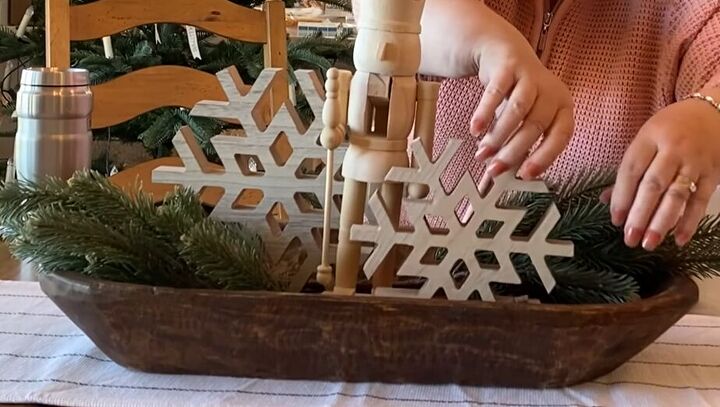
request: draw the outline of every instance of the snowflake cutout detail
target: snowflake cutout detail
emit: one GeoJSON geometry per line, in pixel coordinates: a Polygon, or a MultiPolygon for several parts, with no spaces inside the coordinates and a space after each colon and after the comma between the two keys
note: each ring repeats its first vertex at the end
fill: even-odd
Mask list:
{"type": "MultiPolygon", "coordinates": [[[[222,163],[221,167],[210,163],[189,128],[180,129],[173,140],[173,144],[185,167],[159,167],[153,173],[153,182],[186,186],[198,192],[210,187],[223,189],[222,196],[210,215],[223,221],[243,223],[259,233],[270,256],[275,261],[274,270],[282,275],[293,275],[288,290],[299,291],[315,271],[321,256],[319,237],[322,233],[323,211],[316,206],[323,201],[326,170],[336,174],[333,191],[342,191],[342,183],[338,176],[345,152],[345,146],[336,149],[335,168],[325,168],[326,150],[317,142],[323,127],[321,118],[325,95],[323,84],[312,70],[297,70],[295,75],[315,118],[309,125],[305,125],[293,105],[288,100],[274,113],[269,109],[272,90],[284,70],[272,68],[263,70],[252,86],[245,85],[235,68],[231,67],[216,74],[227,97],[227,101],[202,101],[191,110],[193,116],[210,117],[242,125],[244,136],[220,134],[210,139],[222,163]],[[285,254],[295,252],[290,261],[285,254]]],[[[339,209],[333,206],[334,229],[339,226],[339,209]]]]}
{"type": "Polygon", "coordinates": [[[483,198],[469,172],[465,173],[460,182],[450,193],[446,193],[441,184],[441,177],[462,142],[455,139],[450,141],[442,155],[433,163],[417,139],[411,147],[417,164],[415,168],[393,168],[386,177],[387,182],[426,184],[430,189],[430,199],[404,199],[406,221],[415,228],[406,230],[393,224],[379,194],[374,194],[369,201],[369,207],[376,220],[375,224],[354,225],[351,231],[351,238],[356,241],[374,243],[375,247],[364,266],[364,272],[370,278],[392,248],[399,245],[411,247],[410,253],[397,272],[398,276],[424,277],[425,282],[419,290],[376,289],[377,294],[432,298],[441,288],[449,300],[468,300],[476,291],[484,301],[495,301],[490,283],[518,284],[522,283],[509,256],[515,253],[528,255],[545,288],[549,293],[556,283],[545,261],[546,256],[572,257],[574,250],[571,242],[548,241],[547,236],[560,218],[560,212],[554,204],[550,205],[540,222],[528,238],[522,239],[511,235],[526,214],[526,209],[498,207],[498,202],[506,191],[523,191],[541,193],[549,192],[542,181],[521,181],[510,171],[495,179],[493,187],[483,198]],[[469,275],[459,284],[451,274],[452,267],[459,261],[465,262],[469,275]],[[478,236],[478,231],[486,221],[502,222],[494,236],[478,236]],[[481,265],[476,256],[476,252],[491,252],[497,260],[498,266],[481,265]],[[429,263],[423,259],[436,248],[445,248],[447,253],[438,264],[429,263]],[[427,217],[439,217],[446,225],[446,230],[437,230],[430,227],[427,217]],[[469,202],[468,211],[461,221],[455,213],[457,206],[465,200],[469,202]]]}

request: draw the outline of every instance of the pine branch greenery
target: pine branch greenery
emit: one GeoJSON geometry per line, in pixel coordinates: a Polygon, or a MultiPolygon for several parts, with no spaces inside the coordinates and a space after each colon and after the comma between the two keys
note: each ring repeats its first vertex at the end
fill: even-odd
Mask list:
{"type": "Polygon", "coordinates": [[[278,284],[266,273],[258,273],[257,270],[262,270],[268,267],[261,253],[262,243],[258,236],[249,233],[244,229],[235,224],[224,224],[218,221],[210,220],[200,223],[181,237],[183,245],[181,252],[182,257],[188,259],[189,264],[196,268],[199,275],[207,276],[208,281],[212,286],[221,287],[231,290],[250,290],[260,287],[271,289],[279,289],[278,284]],[[242,239],[242,244],[237,244],[238,239],[242,239]],[[247,259],[239,262],[238,259],[247,259]]]}
{"type": "MultiPolygon", "coordinates": [[[[513,261],[522,280],[522,285],[495,284],[493,288],[501,295],[527,296],[549,303],[615,303],[631,301],[652,293],[661,284],[674,274],[703,278],[720,277],[720,217],[708,217],[701,224],[698,232],[692,242],[684,248],[676,247],[671,235],[656,252],[648,252],[640,248],[630,248],[625,245],[623,231],[611,224],[609,207],[599,200],[601,192],[614,183],[615,174],[611,171],[599,171],[594,173],[580,174],[567,183],[553,189],[552,193],[509,192],[502,197],[499,203],[500,207],[518,207],[527,209],[525,217],[515,230],[514,235],[520,237],[529,235],[547,211],[548,205],[554,203],[562,215],[550,234],[548,239],[572,241],[574,245],[574,258],[550,257],[545,259],[556,280],[556,286],[550,294],[546,293],[531,261],[525,256],[513,256],[513,261]]],[[[501,225],[495,222],[485,222],[478,234],[493,235],[501,225]]],[[[497,261],[485,252],[478,252],[476,256],[479,262],[493,264],[497,261]]],[[[453,273],[460,280],[468,270],[461,264],[453,273]]]]}
{"type": "MultiPolygon", "coordinates": [[[[41,183],[13,182],[0,187],[0,237],[7,242],[16,257],[38,263],[43,272],[76,271],[99,279],[182,288],[200,288],[242,290],[281,290],[287,287],[286,278],[271,273],[262,242],[255,233],[238,224],[226,224],[209,218],[194,192],[179,188],[158,207],[136,186],[125,191],[111,184],[109,180],[94,172],[80,172],[68,182],[50,178],[41,183]]],[[[525,218],[514,232],[515,236],[527,236],[540,221],[548,206],[554,202],[561,212],[561,218],[548,238],[573,241],[575,248],[575,257],[547,257],[547,263],[556,280],[556,287],[547,295],[529,257],[517,254],[511,257],[521,278],[521,285],[496,284],[493,288],[498,294],[536,298],[546,303],[617,303],[633,301],[652,294],[673,275],[707,278],[720,276],[720,216],[708,217],[702,222],[693,242],[679,249],[669,237],[655,253],[625,246],[622,231],[611,224],[608,207],[597,199],[603,186],[612,183],[612,174],[579,178],[573,187],[546,194],[508,193],[501,201],[501,207],[528,207],[525,218]]],[[[476,256],[483,264],[493,264],[497,261],[491,253],[478,250],[476,256]]],[[[498,228],[497,222],[486,222],[479,233],[492,235],[498,228]]],[[[460,279],[466,270],[461,265],[452,272],[460,279]]]]}
{"type": "Polygon", "coordinates": [[[720,261],[720,228],[720,215],[717,216],[707,217],[700,223],[698,231],[691,242],[679,251],[671,242],[667,241],[660,247],[659,251],[664,257],[671,258],[674,266],[670,271],[682,270],[704,278],[713,277],[717,276],[717,271],[720,261]]]}
{"type": "MultiPolygon", "coordinates": [[[[527,295],[547,303],[618,303],[631,301],[653,293],[674,274],[702,278],[720,277],[720,216],[707,217],[700,225],[698,232],[691,243],[683,248],[677,247],[672,236],[668,237],[659,250],[652,252],[639,248],[630,248],[624,244],[623,230],[612,225],[608,206],[599,200],[600,193],[614,182],[614,174],[609,171],[581,175],[549,194],[514,193],[506,194],[500,206],[528,208],[526,215],[514,234],[518,236],[527,236],[539,222],[551,202],[555,202],[562,216],[548,238],[554,240],[568,240],[573,242],[575,250],[574,257],[549,257],[546,261],[556,280],[556,287],[550,294],[546,294],[530,260],[517,255],[513,259],[523,283],[519,286],[498,284],[494,287],[500,294],[517,295],[527,295]]],[[[493,233],[492,224],[480,233],[493,233]]],[[[478,255],[478,260],[488,262],[487,258],[478,255]]]]}
{"type": "Polygon", "coordinates": [[[283,288],[270,276],[265,250],[258,236],[240,225],[225,225],[208,218],[196,194],[186,189],[178,189],[166,198],[163,204],[156,207],[148,195],[141,193],[138,184],[128,194],[96,172],[78,172],[68,183],[50,178],[41,183],[13,182],[4,185],[0,190],[0,237],[5,240],[16,257],[38,264],[42,272],[76,271],[92,277],[114,281],[182,288],[277,290],[283,288]]]}

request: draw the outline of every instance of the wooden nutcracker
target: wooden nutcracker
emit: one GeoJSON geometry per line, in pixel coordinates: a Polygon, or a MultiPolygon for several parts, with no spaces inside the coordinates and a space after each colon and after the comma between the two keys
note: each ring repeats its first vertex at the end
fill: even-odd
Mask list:
{"type": "MultiPolygon", "coordinates": [[[[353,225],[363,224],[369,184],[380,185],[380,195],[396,226],[399,222],[404,184],[385,182],[385,178],[391,167],[408,167],[407,140],[413,126],[418,98],[418,82],[416,77],[420,63],[420,23],[425,0],[365,0],[360,3],[358,32],[354,50],[354,60],[356,71],[351,80],[347,116],[347,125],[349,132],[349,146],[343,162],[344,189],[341,208],[334,294],[354,295],[360,265],[361,243],[350,240],[350,231],[353,225]]],[[[395,255],[391,252],[377,269],[368,274],[376,288],[392,285],[396,268],[395,255]]],[[[423,101],[434,98],[426,95],[432,91],[423,91],[423,101]]],[[[321,281],[329,282],[325,274],[321,281]]]]}
{"type": "MultiPolygon", "coordinates": [[[[436,120],[436,113],[440,84],[436,82],[430,82],[420,81],[418,84],[416,119],[414,133],[415,138],[419,139],[427,156],[432,158],[433,154],[433,143],[436,120]]],[[[422,199],[427,197],[430,189],[428,185],[424,184],[410,184],[408,187],[408,194],[411,199],[422,199]]],[[[415,163],[413,158],[413,167],[416,167],[415,163]]]]}
{"type": "Polygon", "coordinates": [[[331,216],[333,201],[333,194],[332,189],[334,173],[334,152],[345,140],[346,132],[348,93],[351,76],[349,71],[341,71],[335,68],[328,69],[325,88],[326,92],[326,98],[323,110],[323,122],[324,126],[320,139],[322,146],[327,149],[326,168],[326,175],[322,247],[321,263],[317,270],[317,281],[326,287],[330,287],[333,283],[332,270],[329,260],[329,249],[331,230],[331,216]]]}

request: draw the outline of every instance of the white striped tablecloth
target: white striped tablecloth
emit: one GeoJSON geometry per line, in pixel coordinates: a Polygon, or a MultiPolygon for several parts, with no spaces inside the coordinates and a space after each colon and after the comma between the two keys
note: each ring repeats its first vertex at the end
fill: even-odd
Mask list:
{"type": "Polygon", "coordinates": [[[447,386],[395,385],[261,380],[217,377],[146,374],[126,369],[113,363],[74,326],[41,291],[37,283],[0,282],[0,403],[34,403],[62,406],[142,407],[165,406],[368,406],[497,406],[503,407],[656,406],[720,406],[720,317],[690,315],[685,317],[652,345],[616,371],[594,382],[571,388],[552,390],[533,390],[447,386]]]}

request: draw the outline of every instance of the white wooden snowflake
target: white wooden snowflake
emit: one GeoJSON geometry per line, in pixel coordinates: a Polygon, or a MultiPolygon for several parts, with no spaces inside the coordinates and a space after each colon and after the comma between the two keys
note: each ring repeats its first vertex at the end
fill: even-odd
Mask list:
{"type": "MultiPolygon", "coordinates": [[[[316,119],[307,126],[303,124],[294,106],[287,100],[274,115],[267,106],[274,81],[282,75],[282,70],[269,68],[262,71],[251,88],[244,84],[235,68],[231,67],[216,74],[229,101],[202,101],[192,109],[191,115],[221,119],[242,125],[245,136],[217,135],[210,140],[222,163],[222,170],[208,161],[190,129],[182,128],[173,139],[174,146],[185,167],[160,167],[153,172],[153,182],[186,186],[200,193],[203,188],[216,187],[224,189],[222,196],[210,215],[223,221],[243,223],[259,233],[273,260],[277,262],[289,251],[295,248],[299,249],[290,266],[294,275],[289,290],[298,291],[316,270],[320,260],[319,238],[322,232],[323,211],[307,199],[314,197],[316,202],[322,202],[326,170],[338,174],[346,147],[336,149],[336,168],[324,168],[326,150],[317,142],[323,127],[321,118],[324,101],[324,86],[313,71],[300,70],[294,73],[316,119]]],[[[342,182],[337,174],[333,190],[342,192],[342,182]]],[[[339,209],[334,208],[333,218],[337,227],[339,209]]]]}
{"type": "Polygon", "coordinates": [[[573,256],[572,242],[550,242],[546,238],[561,216],[555,204],[550,206],[539,224],[528,238],[522,239],[511,235],[526,214],[526,208],[498,208],[498,200],[508,191],[548,192],[546,185],[540,181],[527,182],[519,180],[510,172],[495,179],[494,185],[486,196],[482,197],[470,174],[466,173],[456,188],[448,194],[441,185],[441,176],[461,144],[460,140],[452,140],[436,162],[432,162],[418,141],[413,142],[412,149],[417,164],[417,168],[392,168],[385,181],[409,184],[415,183],[428,185],[431,192],[430,199],[404,199],[407,223],[414,226],[409,230],[394,227],[378,193],[370,198],[369,205],[377,224],[354,225],[351,231],[351,238],[356,241],[375,243],[375,248],[364,265],[364,271],[369,279],[391,249],[398,245],[409,246],[410,253],[399,269],[397,275],[421,277],[426,280],[419,290],[400,290],[389,288],[376,289],[376,295],[411,296],[430,298],[441,288],[450,300],[466,300],[476,291],[484,301],[494,301],[494,296],[490,286],[492,282],[514,284],[521,282],[510,257],[514,253],[527,254],[533,262],[538,275],[548,293],[554,287],[555,281],[545,261],[546,256],[573,256]],[[477,235],[485,221],[498,221],[502,224],[493,236],[477,235]],[[460,284],[451,273],[458,260],[464,262],[468,270],[468,276],[460,284]],[[498,265],[480,264],[475,253],[480,251],[493,253],[498,265]],[[456,213],[456,207],[465,200],[469,200],[469,213],[461,222],[456,213]],[[427,217],[440,217],[444,222],[447,230],[435,230],[428,224],[427,217]],[[427,260],[426,256],[442,248],[447,253],[439,264],[427,260]]]}

